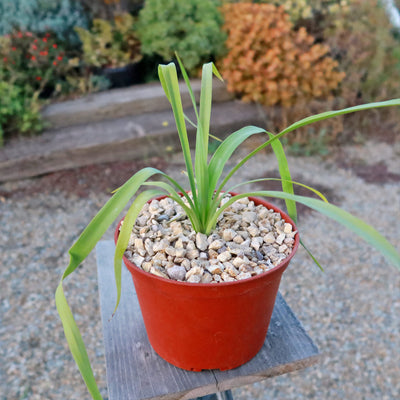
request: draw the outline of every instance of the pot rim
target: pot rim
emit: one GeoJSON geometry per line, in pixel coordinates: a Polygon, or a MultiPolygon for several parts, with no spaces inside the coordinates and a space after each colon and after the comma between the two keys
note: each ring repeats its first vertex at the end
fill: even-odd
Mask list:
{"type": "MultiPolygon", "coordinates": [[[[225,287],[230,286],[253,282],[259,279],[265,279],[265,277],[276,272],[282,268],[285,269],[288,265],[298,248],[300,240],[298,230],[296,225],[290,217],[286,213],[276,206],[261,198],[252,196],[247,196],[252,201],[256,200],[259,204],[265,206],[269,209],[272,209],[280,214],[286,222],[291,224],[296,232],[294,237],[295,241],[291,253],[285,258],[275,267],[258,275],[246,279],[229,282],[207,283],[196,283],[184,281],[178,281],[157,276],[145,271],[137,266],[131,261],[123,255],[123,261],[128,269],[133,269],[144,276],[160,282],[164,284],[177,285],[181,287],[204,288],[213,288],[215,289],[221,286],[225,287]]],[[[114,235],[114,242],[116,243],[119,235],[119,231],[121,224],[125,217],[123,217],[117,225],[114,235]]],[[[148,201],[149,204],[153,200],[160,200],[167,197],[167,195],[157,197],[148,201]]],[[[233,196],[239,195],[235,192],[228,192],[233,196]]]]}

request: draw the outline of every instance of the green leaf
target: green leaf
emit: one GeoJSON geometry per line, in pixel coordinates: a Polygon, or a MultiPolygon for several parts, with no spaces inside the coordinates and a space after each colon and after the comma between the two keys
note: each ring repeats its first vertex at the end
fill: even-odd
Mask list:
{"type": "Polygon", "coordinates": [[[66,300],[61,281],[57,288],[55,296],[56,306],[63,325],[64,330],[67,341],[73,357],[79,369],[89,392],[94,400],[102,400],[102,397],[97,386],[86,350],[84,343],[69,306],[66,300]]]}
{"type": "Polygon", "coordinates": [[[149,178],[154,175],[162,172],[154,168],[144,168],[134,175],[122,186],[118,190],[92,220],[69,251],[70,257],[70,262],[63,275],[56,291],[55,298],[56,306],[62,322],[66,338],[72,354],[75,360],[89,391],[94,399],[101,399],[92,371],[83,340],[74,319],[65,297],[62,285],[65,278],[73,272],[89,254],[108,228],[116,219],[130,199],[137,191],[140,186],[149,178]]]}
{"type": "MultiPolygon", "coordinates": [[[[193,108],[196,116],[196,119],[199,120],[199,117],[195,98],[188,75],[184,66],[177,52],[175,52],[176,57],[181,70],[182,75],[187,86],[188,90],[192,103],[193,108]]],[[[190,123],[195,126],[196,125],[190,122],[188,123],[190,123]]]]}
{"type": "Polygon", "coordinates": [[[88,255],[92,250],[108,228],[122,211],[132,196],[136,193],[138,189],[147,179],[156,174],[164,174],[159,169],[148,167],[139,171],[135,174],[122,186],[118,190],[103,207],[97,214],[85,229],[69,251],[70,257],[70,263],[62,276],[62,280],[75,270],[88,255]]]}
{"type": "Polygon", "coordinates": [[[182,102],[179,90],[179,84],[176,69],[174,62],[167,65],[159,65],[159,77],[165,92],[171,104],[182,149],[191,189],[195,200],[196,198],[196,188],[192,162],[188,137],[186,128],[182,102]]]}
{"type": "Polygon", "coordinates": [[[138,195],[130,207],[125,217],[120,229],[120,233],[116,244],[116,248],[114,256],[114,268],[117,291],[117,296],[116,305],[113,313],[114,315],[119,305],[121,294],[121,268],[123,255],[128,245],[133,226],[140,212],[145,204],[151,199],[164,194],[164,191],[152,189],[154,190],[148,190],[143,192],[138,195]]]}
{"type": "Polygon", "coordinates": [[[320,263],[318,261],[311,252],[305,245],[302,239],[300,239],[300,243],[305,250],[309,256],[320,269],[320,270],[324,272],[324,270],[320,263]]]}
{"type": "Polygon", "coordinates": [[[204,224],[207,218],[209,191],[210,193],[208,170],[208,148],[210,121],[212,100],[212,63],[208,63],[203,65],[201,85],[200,102],[200,107],[198,125],[196,137],[195,160],[195,168],[198,191],[199,205],[199,210],[201,210],[201,219],[204,224]]]}
{"type": "Polygon", "coordinates": [[[312,124],[319,121],[350,113],[366,110],[386,107],[393,106],[400,106],[400,99],[393,99],[389,100],[380,102],[376,102],[355,106],[339,110],[325,112],[304,118],[294,123],[279,133],[276,137],[280,137],[283,135],[301,127],[312,124]]]}
{"type": "MultiPolygon", "coordinates": [[[[279,171],[282,181],[282,190],[287,193],[294,194],[294,191],[290,172],[286,156],[282,145],[279,139],[277,139],[273,141],[272,140],[271,145],[276,157],[278,164],[279,171]]],[[[297,223],[297,213],[296,202],[289,199],[285,199],[285,202],[289,216],[292,218],[295,223],[297,223]]],[[[276,136],[269,132],[268,133],[271,140],[276,136]]]]}
{"type": "MultiPolygon", "coordinates": [[[[216,189],[217,183],[221,176],[224,168],[227,162],[230,158],[235,150],[248,138],[255,134],[266,133],[264,129],[253,126],[246,126],[236,131],[231,134],[220,144],[215,152],[212,157],[209,163],[209,176],[210,188],[216,189]]],[[[219,188],[219,193],[223,188],[219,188]]]]}
{"type": "MultiPolygon", "coordinates": [[[[259,182],[268,181],[276,181],[283,182],[283,179],[277,178],[260,178],[256,179],[242,182],[226,190],[226,192],[235,192],[236,188],[237,188],[243,185],[251,184],[259,182]]],[[[318,196],[323,201],[328,203],[327,199],[321,192],[316,189],[302,183],[294,181],[290,181],[290,183],[295,185],[300,186],[312,192],[318,196]]]]}
{"type": "Polygon", "coordinates": [[[235,201],[241,198],[251,196],[256,196],[275,197],[285,199],[289,199],[303,204],[338,222],[356,234],[374,247],[385,256],[387,260],[400,270],[400,255],[391,243],[372,227],[363,221],[338,207],[326,202],[312,198],[275,191],[256,191],[238,195],[233,197],[222,206],[217,211],[214,217],[215,221],[221,213],[235,201]]]}
{"type": "Polygon", "coordinates": [[[308,117],[294,123],[259,146],[242,159],[225,177],[218,190],[222,190],[222,189],[237,170],[239,170],[247,161],[274,141],[279,139],[290,132],[298,128],[323,120],[350,113],[376,108],[380,108],[400,105],[400,99],[395,99],[391,100],[365,104],[340,110],[321,113],[314,116],[308,117]]]}

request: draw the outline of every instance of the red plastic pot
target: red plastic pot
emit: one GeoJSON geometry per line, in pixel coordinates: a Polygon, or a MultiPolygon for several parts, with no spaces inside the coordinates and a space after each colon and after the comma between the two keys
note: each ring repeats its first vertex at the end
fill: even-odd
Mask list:
{"type": "MultiPolygon", "coordinates": [[[[261,348],[265,340],[282,274],[296,251],[299,243],[299,235],[296,233],[294,246],[291,254],[276,267],[260,275],[240,281],[211,284],[200,284],[168,280],[146,272],[136,266],[125,257],[123,259],[132,276],[150,343],[155,351],[165,360],[174,365],[183,369],[197,371],[205,369],[217,369],[224,370],[236,368],[253,358],[261,348]]],[[[261,204],[280,213],[284,220],[290,223],[296,228],[292,220],[281,210],[263,200],[250,197],[256,205],[261,204]]],[[[119,224],[115,233],[115,241],[119,236],[119,224]]]]}

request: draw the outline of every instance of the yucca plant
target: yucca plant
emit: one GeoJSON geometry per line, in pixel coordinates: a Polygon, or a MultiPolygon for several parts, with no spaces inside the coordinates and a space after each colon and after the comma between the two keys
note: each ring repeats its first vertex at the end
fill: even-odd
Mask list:
{"type": "MultiPolygon", "coordinates": [[[[191,98],[197,122],[192,121],[185,115],[182,105],[175,64],[160,65],[158,70],[160,81],[173,110],[187,171],[189,194],[173,179],[156,168],[145,168],[136,173],[122,186],[115,193],[89,224],[69,251],[70,261],[56,290],[56,303],[70,349],[89,391],[94,399],[101,399],[82,338],[67,302],[63,290],[63,280],[76,269],[92,250],[108,228],[117,218],[127,204],[140,188],[145,188],[133,201],[125,217],[116,246],[114,262],[117,297],[116,311],[120,299],[121,285],[121,263],[124,252],[128,245],[131,230],[139,213],[146,202],[157,196],[166,195],[174,200],[183,208],[190,220],[195,231],[209,234],[213,229],[219,216],[234,202],[241,198],[251,196],[265,196],[285,199],[288,212],[293,220],[297,221],[296,202],[301,203],[339,222],[375,247],[395,266],[400,269],[400,256],[394,247],[372,227],[338,207],[328,203],[324,196],[313,188],[307,188],[319,195],[320,199],[295,195],[293,189],[294,184],[306,186],[292,181],[286,157],[280,139],[297,128],[340,115],[368,109],[400,105],[400,99],[367,104],[336,111],[326,112],[300,120],[277,134],[273,134],[255,126],[247,126],[233,133],[222,142],[210,159],[208,152],[208,145],[210,134],[210,123],[213,74],[222,79],[212,62],[205,64],[203,68],[199,110],[186,72],[178,57],[179,64],[191,98]],[[230,179],[248,160],[267,146],[271,146],[277,158],[283,191],[255,191],[234,196],[222,204],[221,199],[240,185],[226,188],[230,179]],[[223,177],[223,169],[233,152],[248,138],[256,134],[262,134],[266,136],[265,142],[252,151],[223,177]],[[186,122],[196,127],[195,159],[192,161],[187,131],[186,122]],[[164,180],[148,180],[157,176],[164,180]]],[[[247,184],[257,180],[241,183],[247,184]]]]}

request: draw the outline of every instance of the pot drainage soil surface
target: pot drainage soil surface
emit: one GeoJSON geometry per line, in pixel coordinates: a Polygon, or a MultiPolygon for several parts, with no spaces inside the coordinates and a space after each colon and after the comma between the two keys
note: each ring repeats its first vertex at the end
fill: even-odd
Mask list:
{"type": "MultiPolygon", "coordinates": [[[[285,221],[279,212],[261,205],[257,205],[249,198],[239,199],[226,209],[218,219],[216,227],[210,235],[194,232],[189,219],[185,214],[183,208],[171,199],[164,198],[145,205],[138,217],[132,231],[125,257],[141,269],[163,278],[194,283],[209,283],[230,282],[249,278],[263,273],[277,266],[291,254],[295,241],[296,231],[292,224],[285,221]]],[[[221,202],[226,202],[232,196],[227,196],[221,202]]]]}

